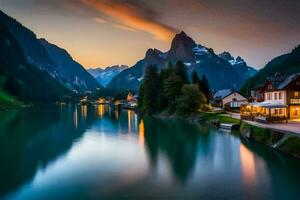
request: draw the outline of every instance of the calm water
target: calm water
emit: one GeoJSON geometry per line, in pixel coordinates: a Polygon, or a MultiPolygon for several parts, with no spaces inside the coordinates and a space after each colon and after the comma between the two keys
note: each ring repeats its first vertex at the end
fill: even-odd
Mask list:
{"type": "Polygon", "coordinates": [[[114,112],[103,106],[95,107],[67,106],[63,107],[37,108],[7,113],[0,115],[0,199],[125,199],[253,199],[300,199],[300,161],[291,157],[286,156],[263,146],[242,142],[239,138],[205,126],[193,126],[180,121],[165,121],[149,118],[141,120],[133,111],[114,112]]]}

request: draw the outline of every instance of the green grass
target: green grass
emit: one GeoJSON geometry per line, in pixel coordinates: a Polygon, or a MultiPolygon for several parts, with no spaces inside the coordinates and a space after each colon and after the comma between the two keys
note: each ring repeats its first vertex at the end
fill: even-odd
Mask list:
{"type": "Polygon", "coordinates": [[[246,130],[247,129],[249,129],[251,133],[251,139],[255,140],[256,141],[261,143],[268,144],[272,143],[272,134],[270,129],[267,129],[258,127],[251,125],[248,124],[243,122],[241,125],[240,129],[242,132],[246,130]]]}
{"type": "Polygon", "coordinates": [[[2,90],[0,90],[0,109],[10,109],[20,107],[22,104],[22,102],[21,102],[11,95],[6,92],[2,90]]]}
{"type": "Polygon", "coordinates": [[[223,113],[207,112],[201,112],[200,111],[199,116],[201,119],[206,121],[217,120],[221,123],[226,123],[239,124],[240,122],[240,120],[238,119],[236,119],[226,116],[225,117],[223,113]]]}

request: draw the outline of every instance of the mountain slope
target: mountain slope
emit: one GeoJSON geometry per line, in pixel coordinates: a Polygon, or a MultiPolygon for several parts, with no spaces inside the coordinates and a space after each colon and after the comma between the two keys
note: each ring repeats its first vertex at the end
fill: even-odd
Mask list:
{"type": "Polygon", "coordinates": [[[58,100],[65,95],[71,95],[72,93],[66,88],[59,83],[44,70],[41,70],[37,67],[27,63],[24,54],[17,41],[14,37],[10,32],[4,23],[0,20],[0,70],[3,77],[8,77],[12,76],[19,82],[21,90],[20,93],[19,98],[26,100],[32,101],[36,101],[51,102],[58,100]]]}
{"type": "Polygon", "coordinates": [[[205,75],[207,78],[212,89],[216,90],[226,88],[239,89],[246,79],[255,73],[255,69],[249,67],[243,59],[239,57],[235,59],[228,53],[230,55],[216,55],[212,49],[206,47],[196,43],[193,39],[188,36],[183,32],[177,34],[172,41],[171,47],[169,51],[164,53],[156,49],[149,49],[146,54],[145,58],[141,60],[136,64],[130,68],[122,72],[109,83],[108,87],[114,89],[130,89],[137,90],[139,87],[144,74],[145,69],[149,64],[153,64],[157,65],[159,69],[166,67],[169,61],[173,63],[180,60],[184,62],[187,67],[187,72],[190,74],[194,70],[201,76],[205,75]]]}
{"type": "Polygon", "coordinates": [[[290,75],[296,73],[300,73],[300,45],[294,49],[291,53],[282,55],[275,58],[267,64],[264,68],[257,72],[257,74],[247,80],[241,89],[241,92],[246,95],[249,95],[250,93],[251,88],[253,88],[259,85],[263,84],[267,77],[270,77],[275,75],[275,73],[279,73],[282,75],[290,75]]]}
{"type": "Polygon", "coordinates": [[[49,72],[54,72],[55,68],[54,64],[48,55],[45,50],[39,42],[36,36],[32,31],[25,27],[14,19],[10,17],[1,11],[0,12],[0,21],[7,27],[10,32],[14,37],[20,46],[24,54],[27,63],[30,64],[34,65],[40,68],[49,72]]]}
{"type": "Polygon", "coordinates": [[[43,70],[53,77],[56,80],[71,90],[75,90],[80,92],[88,90],[94,90],[99,87],[102,88],[79,64],[75,62],[67,52],[55,46],[50,45],[49,43],[43,40],[41,40],[45,42],[40,42],[32,31],[25,27],[17,21],[4,13],[0,11],[0,20],[7,28],[16,40],[20,47],[25,57],[25,61],[29,64],[37,67],[41,70],[43,70]]]}
{"type": "Polygon", "coordinates": [[[92,68],[87,70],[100,84],[106,87],[109,82],[116,76],[124,70],[129,68],[125,65],[116,65],[114,66],[106,67],[105,69],[99,68],[92,68]]]}
{"type": "Polygon", "coordinates": [[[98,89],[103,89],[103,87],[84,69],[85,68],[75,61],[73,59],[69,53],[65,50],[55,45],[50,43],[44,39],[39,39],[39,41],[45,49],[47,53],[55,64],[55,71],[63,78],[64,84],[68,86],[69,88],[74,89],[78,91],[94,91],[98,89]]]}

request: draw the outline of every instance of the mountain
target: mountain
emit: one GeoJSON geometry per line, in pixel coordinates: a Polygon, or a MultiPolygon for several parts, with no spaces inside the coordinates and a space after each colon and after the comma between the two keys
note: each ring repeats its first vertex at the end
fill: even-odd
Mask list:
{"type": "Polygon", "coordinates": [[[116,65],[114,66],[106,67],[105,69],[99,68],[91,68],[87,70],[101,85],[105,86],[116,76],[124,70],[129,68],[125,65],[116,65]]]}
{"type": "Polygon", "coordinates": [[[37,67],[31,64],[28,64],[22,49],[19,45],[18,41],[14,37],[4,23],[0,19],[0,75],[6,80],[13,76],[14,82],[10,83],[15,86],[18,85],[19,89],[18,97],[23,100],[33,101],[50,102],[57,101],[62,97],[66,95],[72,95],[72,92],[58,82],[45,70],[41,70],[37,67]]]}
{"type": "Polygon", "coordinates": [[[250,94],[250,90],[255,87],[263,84],[268,77],[272,77],[276,74],[278,74],[286,76],[296,73],[300,73],[300,45],[298,45],[295,49],[290,52],[290,53],[279,56],[270,61],[265,67],[260,70],[252,77],[247,80],[241,89],[241,91],[244,95],[248,95],[250,94]]]}
{"type": "Polygon", "coordinates": [[[98,89],[103,89],[103,86],[102,86],[85,70],[83,66],[76,62],[66,50],[48,42],[47,40],[43,39],[39,39],[39,43],[40,42],[55,65],[55,69],[56,73],[60,75],[63,79],[64,84],[70,88],[70,89],[74,89],[77,91],[94,91],[98,89]]]}
{"type": "Polygon", "coordinates": [[[189,76],[194,69],[201,78],[204,74],[206,76],[212,89],[217,90],[226,88],[239,89],[246,79],[255,73],[255,69],[248,66],[242,58],[238,57],[235,59],[227,52],[217,55],[215,54],[213,50],[197,43],[183,32],[177,34],[172,41],[170,50],[166,52],[162,52],[156,49],[149,49],[143,59],[139,61],[133,66],[123,71],[109,82],[108,88],[117,89],[127,89],[138,90],[145,71],[145,68],[151,64],[157,65],[159,69],[165,68],[169,62],[175,63],[175,62],[180,60],[184,62],[187,67],[187,71],[189,76]]]}
{"type": "Polygon", "coordinates": [[[37,68],[46,72],[56,80],[71,90],[75,90],[81,92],[89,91],[94,90],[97,88],[102,88],[85,70],[82,66],[75,62],[68,53],[64,50],[56,46],[49,43],[45,40],[39,40],[35,34],[30,30],[11,17],[0,11],[0,21],[5,25],[16,40],[20,47],[24,55],[26,63],[37,67],[37,68]]]}
{"type": "Polygon", "coordinates": [[[10,32],[14,37],[20,46],[24,54],[27,63],[33,65],[37,66],[40,69],[42,69],[51,73],[54,72],[54,74],[50,74],[54,77],[56,76],[55,71],[55,66],[53,62],[48,55],[46,51],[37,39],[36,35],[30,30],[24,26],[14,19],[10,17],[1,11],[0,12],[0,21],[7,27],[10,32]]]}

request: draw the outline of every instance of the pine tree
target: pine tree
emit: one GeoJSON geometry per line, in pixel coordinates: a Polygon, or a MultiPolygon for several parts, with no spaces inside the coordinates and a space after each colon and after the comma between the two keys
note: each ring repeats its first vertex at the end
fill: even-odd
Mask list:
{"type": "Polygon", "coordinates": [[[200,82],[200,91],[204,93],[206,97],[208,102],[209,102],[210,98],[211,100],[211,95],[210,90],[209,83],[205,75],[204,74],[200,82]]]}
{"type": "Polygon", "coordinates": [[[193,71],[192,76],[192,84],[198,84],[199,86],[200,80],[196,71],[193,71]]]}
{"type": "Polygon", "coordinates": [[[175,73],[182,79],[184,84],[188,84],[189,82],[188,77],[186,71],[186,67],[182,61],[178,61],[175,66],[175,73]]]}
{"type": "Polygon", "coordinates": [[[142,91],[143,98],[142,101],[142,111],[150,115],[156,112],[157,111],[158,101],[158,94],[160,89],[160,85],[159,82],[160,82],[156,66],[151,65],[146,68],[146,69],[142,91]]]}
{"type": "Polygon", "coordinates": [[[181,94],[181,89],[184,84],[182,78],[176,74],[174,73],[172,73],[164,82],[164,91],[166,96],[168,100],[168,108],[170,112],[171,112],[175,111],[176,107],[176,100],[181,94]]]}

